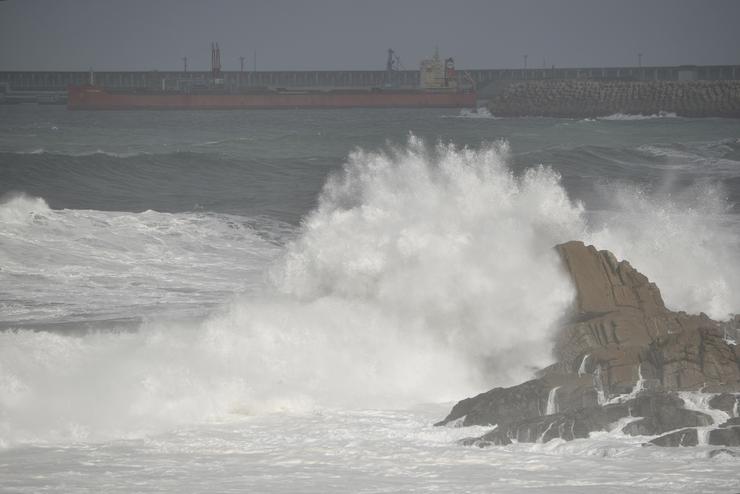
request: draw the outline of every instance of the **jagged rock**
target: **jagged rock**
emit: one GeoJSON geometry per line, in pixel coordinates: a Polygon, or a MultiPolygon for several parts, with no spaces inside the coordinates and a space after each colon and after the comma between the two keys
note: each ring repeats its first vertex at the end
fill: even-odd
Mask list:
{"type": "Polygon", "coordinates": [[[515,420],[543,415],[549,390],[543,380],[533,380],[510,388],[496,388],[471,398],[463,400],[454,406],[450,413],[446,418],[434,425],[444,425],[463,418],[462,426],[477,425],[492,425],[501,424],[515,420]]]}
{"type": "Polygon", "coordinates": [[[665,447],[692,446],[698,445],[698,434],[696,428],[686,428],[663,435],[652,440],[648,443],[655,445],[665,447]]]}
{"type": "Polygon", "coordinates": [[[569,440],[588,437],[590,432],[600,430],[608,430],[609,426],[620,419],[626,411],[620,407],[600,407],[596,406],[540,417],[536,417],[508,423],[498,427],[480,438],[481,440],[494,445],[508,444],[513,440],[520,442],[546,442],[555,438],[569,440]]]}
{"type": "Polygon", "coordinates": [[[734,426],[730,427],[722,427],[709,431],[708,443],[711,445],[734,446],[740,446],[740,426],[734,426]]]}
{"type": "Polygon", "coordinates": [[[666,309],[658,288],[643,275],[637,271],[626,261],[618,262],[612,253],[605,251],[598,251],[592,246],[585,246],[582,242],[572,241],[556,247],[573,281],[577,292],[576,309],[582,316],[597,315],[615,311],[619,308],[629,308],[638,310],[647,315],[663,314],[666,309]]]}
{"type": "Polygon", "coordinates": [[[622,427],[622,433],[633,435],[654,435],[682,428],[711,425],[712,421],[708,415],[683,408],[684,402],[673,393],[655,392],[644,392],[634,398],[623,402],[601,406],[581,407],[549,415],[528,417],[518,420],[512,417],[498,418],[496,428],[482,437],[463,440],[461,444],[492,445],[506,445],[515,440],[519,442],[546,442],[555,438],[569,440],[588,437],[589,433],[596,431],[608,431],[616,427],[619,420],[626,417],[636,417],[632,421],[622,427]]]}
{"type": "Polygon", "coordinates": [[[463,426],[478,425],[502,425],[514,421],[548,415],[548,403],[553,389],[556,389],[552,396],[554,411],[562,411],[598,405],[596,392],[593,388],[593,381],[590,375],[585,377],[558,375],[551,375],[546,378],[535,379],[509,388],[495,388],[489,391],[464,400],[455,405],[447,417],[434,425],[445,425],[454,422],[463,426]]]}
{"type": "Polygon", "coordinates": [[[654,435],[681,428],[712,425],[712,418],[700,412],[685,409],[683,400],[672,393],[649,392],[640,395],[635,399],[627,402],[629,416],[643,417],[626,425],[621,431],[627,434],[634,435],[654,435]]]}
{"type": "MultiPolygon", "coordinates": [[[[466,443],[482,446],[508,443],[512,441],[545,441],[557,437],[568,440],[587,436],[590,432],[609,429],[622,417],[640,417],[624,425],[622,432],[634,435],[656,435],[675,430],[712,425],[711,418],[707,414],[685,409],[683,401],[674,391],[724,392],[709,403],[733,416],[736,396],[727,393],[740,392],[740,361],[734,345],[729,344],[726,337],[727,329],[703,314],[695,315],[671,311],[666,308],[658,288],[626,261],[618,261],[612,254],[578,242],[569,242],[556,247],[576,289],[577,294],[570,321],[565,324],[555,339],[554,352],[558,362],[538,372],[536,379],[508,388],[496,388],[458,403],[438,426],[454,422],[464,425],[497,425],[495,429],[481,438],[470,438],[466,443]]],[[[681,436],[667,435],[657,442],[683,444],[692,440],[693,431],[681,436]]],[[[716,436],[731,442],[735,430],[727,426],[716,436]]]]}
{"type": "MultiPolygon", "coordinates": [[[[708,431],[707,443],[711,445],[730,446],[740,446],[740,417],[736,417],[731,419],[714,429],[708,431]]],[[[650,441],[650,443],[660,446],[694,446],[698,444],[698,432],[696,428],[686,428],[663,435],[650,441]]]]}

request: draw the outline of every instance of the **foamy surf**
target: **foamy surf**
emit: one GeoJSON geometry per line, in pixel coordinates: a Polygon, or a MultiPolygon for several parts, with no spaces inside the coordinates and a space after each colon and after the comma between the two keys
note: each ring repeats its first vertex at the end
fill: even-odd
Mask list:
{"type": "Polygon", "coordinates": [[[404,410],[324,410],[306,414],[281,413],[191,427],[149,437],[96,444],[80,443],[57,447],[33,447],[3,455],[3,487],[9,490],[90,491],[91,475],[105,480],[96,481],[95,490],[102,484],[107,492],[155,492],[164,490],[181,492],[232,491],[253,492],[317,492],[333,493],[386,491],[391,492],[529,492],[620,493],[733,492],[740,487],[737,477],[738,460],[726,454],[709,457],[706,448],[642,448],[611,433],[565,443],[554,440],[544,444],[518,444],[497,448],[458,447],[455,443],[467,435],[483,434],[484,428],[439,428],[430,424],[447,410],[435,404],[404,410]],[[32,460],[34,476],[27,473],[32,460]]]}
{"type": "Polygon", "coordinates": [[[653,197],[636,188],[616,189],[609,217],[588,216],[581,205],[570,200],[556,172],[543,166],[513,174],[508,143],[499,142],[472,149],[443,144],[431,146],[412,136],[406,145],[375,152],[356,150],[343,169],[326,183],[317,206],[287,246],[279,250],[231,218],[209,214],[120,213],[51,209],[39,198],[17,197],[0,206],[9,260],[20,269],[36,269],[23,256],[30,253],[50,263],[44,272],[13,274],[26,278],[20,289],[36,286],[33,297],[51,307],[66,296],[82,310],[106,301],[132,315],[151,297],[178,300],[173,286],[193,286],[188,301],[213,292],[223,305],[203,320],[177,321],[154,312],[136,333],[95,332],[78,337],[26,330],[1,332],[0,438],[5,446],[130,437],[237,416],[336,409],[408,407],[415,403],[448,401],[521,380],[550,361],[550,337],[574,294],[551,246],[576,237],[611,249],[621,258],[630,259],[663,288],[667,303],[721,317],[731,308],[737,291],[738,233],[721,222],[726,205],[719,197],[699,208],[695,202],[706,195],[680,198],[653,197]],[[255,282],[261,288],[230,302],[226,293],[255,282]],[[101,275],[113,275],[109,298],[101,287],[101,275]],[[129,271],[136,266],[145,282],[138,288],[129,271]],[[272,258],[269,280],[258,274],[272,258]],[[696,243],[696,234],[721,241],[696,243]],[[130,288],[115,292],[124,280],[130,288]]]}
{"type": "Polygon", "coordinates": [[[138,213],[85,210],[52,210],[43,199],[21,195],[11,195],[0,202],[0,240],[4,248],[0,251],[0,281],[4,286],[4,316],[0,322],[5,327],[81,322],[89,320],[139,318],[165,311],[187,315],[203,313],[205,308],[220,304],[234,293],[261,290],[265,265],[279,253],[279,247],[260,230],[282,226],[277,222],[261,224],[259,219],[208,213],[163,213],[152,211],[138,213]]]}
{"type": "Polygon", "coordinates": [[[456,118],[479,119],[499,119],[493,115],[488,108],[482,106],[474,109],[470,109],[466,108],[461,109],[458,115],[455,115],[456,118]]]}
{"type": "MultiPolygon", "coordinates": [[[[556,225],[578,224],[581,208],[569,201],[554,172],[542,167],[515,178],[506,167],[508,148],[501,142],[478,151],[441,146],[429,151],[421,140],[412,137],[407,147],[376,153],[354,153],[342,174],[327,182],[318,209],[305,220],[304,227],[270,271],[274,290],[232,302],[200,324],[169,323],[156,317],[132,334],[100,333],[76,338],[28,331],[4,332],[0,353],[7,377],[0,393],[5,410],[3,437],[5,444],[81,438],[96,439],[151,432],[159,428],[202,421],[235,413],[259,414],[277,410],[310,410],[320,407],[383,407],[452,399],[495,382],[513,382],[549,361],[549,336],[555,322],[567,308],[573,293],[550,246],[566,236],[556,225]],[[34,347],[35,360],[22,357],[34,347]]],[[[182,269],[193,262],[171,253],[191,236],[195,245],[219,246],[203,234],[209,223],[194,223],[192,217],[148,212],[139,215],[50,210],[40,199],[18,198],[3,206],[20,222],[12,227],[38,240],[53,231],[65,245],[99,257],[99,264],[131,261],[132,266],[150,264],[146,271],[159,272],[174,258],[182,269]],[[64,237],[72,225],[77,232],[89,230],[95,251],[77,236],[64,237]],[[140,244],[153,262],[132,261],[140,244]],[[121,243],[121,230],[130,231],[131,239],[121,243]],[[110,241],[101,243],[112,226],[110,241]]],[[[237,236],[224,246],[241,246],[249,239],[237,236]]],[[[182,274],[192,276],[201,271],[196,264],[182,274]]],[[[16,251],[40,247],[23,244],[16,251]]],[[[84,284],[78,284],[73,293],[80,294],[84,284]]]]}
{"type": "Polygon", "coordinates": [[[677,113],[660,111],[659,113],[646,115],[640,114],[633,114],[617,113],[602,117],[598,117],[597,120],[608,121],[634,121],[658,119],[675,118],[679,118],[677,113]]]}

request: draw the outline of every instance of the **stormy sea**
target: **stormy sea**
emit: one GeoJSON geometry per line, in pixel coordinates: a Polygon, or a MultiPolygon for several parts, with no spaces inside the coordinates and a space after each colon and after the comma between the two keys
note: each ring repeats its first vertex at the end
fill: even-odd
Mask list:
{"type": "Polygon", "coordinates": [[[482,111],[424,109],[123,112],[74,112],[52,105],[0,105],[0,492],[595,492],[739,492],[740,457],[708,454],[708,447],[644,448],[645,437],[626,436],[616,428],[581,439],[478,448],[458,443],[461,438],[484,435],[488,427],[434,427],[457,401],[493,388],[520,383],[551,362],[554,330],[573,302],[574,291],[552,248],[558,243],[580,239],[628,260],[659,286],[667,307],[724,320],[740,310],[740,120],[679,118],[672,114],[618,115],[597,119],[499,118],[482,111]]]}

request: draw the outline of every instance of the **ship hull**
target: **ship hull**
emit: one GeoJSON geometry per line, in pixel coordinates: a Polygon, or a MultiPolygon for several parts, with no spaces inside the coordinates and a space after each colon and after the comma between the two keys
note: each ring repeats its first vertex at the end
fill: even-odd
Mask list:
{"type": "Polygon", "coordinates": [[[349,108],[356,107],[379,108],[410,107],[476,107],[476,94],[471,92],[394,91],[390,90],[365,91],[285,92],[270,91],[251,93],[213,93],[195,94],[177,93],[115,92],[92,86],[71,86],[68,91],[68,108],[72,110],[131,110],[140,109],[163,110],[179,110],[274,109],[313,108],[349,108]]]}

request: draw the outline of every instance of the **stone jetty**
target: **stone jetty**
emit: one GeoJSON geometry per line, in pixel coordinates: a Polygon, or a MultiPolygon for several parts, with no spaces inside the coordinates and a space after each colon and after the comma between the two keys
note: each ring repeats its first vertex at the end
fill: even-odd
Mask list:
{"type": "Polygon", "coordinates": [[[717,117],[740,118],[740,81],[693,81],[689,82],[667,81],[620,81],[541,80],[513,82],[500,88],[487,104],[492,115],[504,117],[537,116],[569,118],[592,118],[618,114],[651,115],[666,112],[688,117],[717,117]]]}

